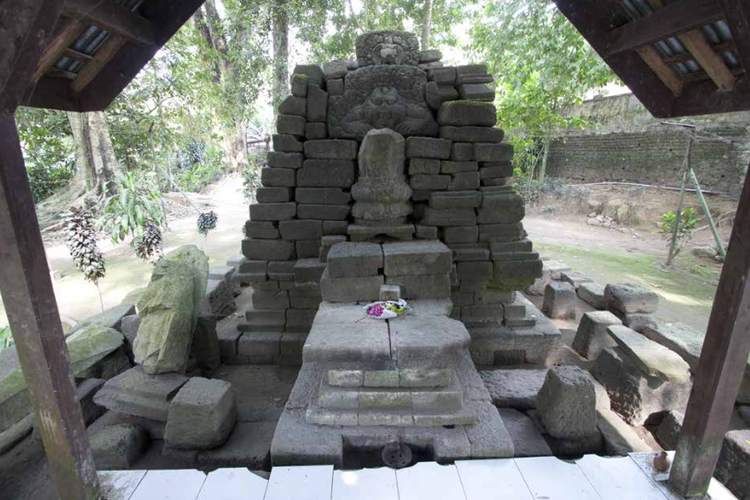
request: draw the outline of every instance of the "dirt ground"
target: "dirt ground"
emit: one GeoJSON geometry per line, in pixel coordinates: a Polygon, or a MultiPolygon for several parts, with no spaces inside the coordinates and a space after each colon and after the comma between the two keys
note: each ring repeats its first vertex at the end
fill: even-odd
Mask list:
{"type": "MultiPolygon", "coordinates": [[[[695,257],[686,250],[679,255],[672,269],[664,268],[667,249],[656,224],[660,214],[676,206],[678,193],[659,190],[640,190],[634,195],[625,188],[601,186],[589,188],[586,199],[546,199],[530,209],[524,224],[536,248],[546,257],[563,261],[574,269],[585,273],[601,284],[629,281],[639,282],[657,291],[663,299],[658,317],[666,321],[682,321],[700,330],[705,330],[721,266],[718,262],[695,257]],[[615,228],[594,227],[586,224],[590,199],[597,201],[606,200],[635,199],[640,207],[641,224],[621,232],[615,228]],[[548,209],[555,202],[555,210],[548,209]]],[[[209,234],[207,249],[211,265],[223,265],[228,257],[239,253],[243,225],[248,216],[248,204],[243,195],[241,178],[235,176],[222,179],[204,193],[188,195],[195,213],[183,218],[168,221],[170,229],[164,236],[165,252],[184,244],[194,244],[206,249],[206,240],[197,232],[196,221],[198,210],[214,210],[219,218],[217,228],[209,234]]],[[[96,288],[85,281],[75,268],[64,244],[52,242],[47,247],[48,262],[55,278],[53,283],[63,321],[70,324],[101,311],[96,288]]],[[[114,246],[106,239],[99,242],[107,261],[107,276],[100,282],[105,308],[119,304],[129,292],[147,284],[151,270],[151,265],[136,258],[130,244],[114,246]]],[[[710,196],[709,203],[716,214],[727,214],[736,204],[736,200],[710,196]]],[[[713,242],[710,231],[704,228],[695,233],[692,245],[711,246],[713,242]]],[[[724,241],[728,240],[730,229],[725,223],[720,229],[724,241]]],[[[0,326],[8,324],[4,308],[0,305],[0,326]]],[[[697,203],[693,194],[687,197],[688,206],[697,203]]]]}

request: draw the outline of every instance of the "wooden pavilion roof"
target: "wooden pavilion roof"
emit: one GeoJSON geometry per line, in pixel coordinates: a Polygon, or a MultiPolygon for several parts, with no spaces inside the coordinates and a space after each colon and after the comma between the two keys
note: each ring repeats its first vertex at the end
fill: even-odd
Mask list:
{"type": "Polygon", "coordinates": [[[750,83],[747,76],[750,69],[750,3],[746,0],[554,0],[560,10],[655,117],[662,118],[750,110],[750,83]]]}
{"type": "MultiPolygon", "coordinates": [[[[59,19],[52,26],[40,27],[52,36],[47,36],[38,63],[35,57],[24,57],[23,50],[15,61],[8,61],[11,70],[7,74],[10,85],[19,85],[24,82],[13,81],[14,77],[26,80],[26,89],[19,104],[27,106],[72,111],[91,111],[105,109],[160,49],[193,14],[204,0],[65,0],[59,19]],[[33,60],[34,68],[25,67],[28,60],[33,60]]],[[[22,40],[24,33],[15,33],[13,24],[4,25],[4,20],[16,17],[23,20],[25,0],[0,0],[0,46],[13,46],[13,38],[22,40]]],[[[5,69],[0,55],[0,74],[5,69]]],[[[0,75],[0,92],[4,91],[3,81],[0,75]]]]}

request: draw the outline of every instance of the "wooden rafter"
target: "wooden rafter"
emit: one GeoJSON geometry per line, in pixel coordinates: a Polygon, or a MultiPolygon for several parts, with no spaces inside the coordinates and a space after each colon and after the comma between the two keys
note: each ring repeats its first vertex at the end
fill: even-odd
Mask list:
{"type": "MultiPolygon", "coordinates": [[[[721,57],[710,45],[701,31],[697,29],[678,35],[680,41],[692,55],[718,87],[721,91],[730,91],[736,86],[736,78],[726,65],[721,57]]],[[[671,3],[671,0],[648,0],[652,7],[658,10],[662,9],[665,4],[671,3]]]]}
{"type": "MultiPolygon", "coordinates": [[[[685,53],[668,56],[663,58],[664,62],[671,65],[672,64],[684,63],[688,61],[695,60],[695,57],[689,52],[685,52],[685,53]]],[[[730,40],[728,41],[719,43],[715,45],[711,46],[713,51],[720,55],[725,52],[731,50],[735,50],[735,46],[734,41],[730,40]]]]}
{"type": "Polygon", "coordinates": [[[86,27],[84,23],[75,21],[71,21],[66,24],[63,22],[61,27],[44,51],[37,64],[36,70],[31,78],[30,85],[35,85],[44,74],[64,55],[70,44],[80,37],[86,27]]]}
{"type": "Polygon", "coordinates": [[[715,0],[681,0],[656,11],[650,15],[633,21],[610,32],[606,52],[607,57],[655,43],[661,40],[687,32],[723,18],[723,13],[715,0]]]}
{"type": "Polygon", "coordinates": [[[683,82],[670,65],[665,62],[653,46],[647,46],[637,49],[637,52],[643,60],[654,72],[676,97],[682,94],[683,87],[683,82]]]}
{"type": "Polygon", "coordinates": [[[84,65],[79,72],[77,77],[71,83],[71,89],[74,93],[78,93],[85,89],[102,69],[117,53],[127,42],[125,38],[116,34],[112,34],[99,48],[89,62],[84,65]]]}
{"type": "Polygon", "coordinates": [[[63,56],[76,60],[85,62],[89,61],[93,58],[92,56],[78,51],[70,48],[66,48],[63,53],[63,56]]]}
{"type": "Polygon", "coordinates": [[[111,1],[93,0],[65,0],[65,12],[74,19],[91,23],[108,32],[119,35],[134,42],[146,45],[155,45],[157,37],[156,30],[150,21],[138,14],[122,6],[111,1]]]}

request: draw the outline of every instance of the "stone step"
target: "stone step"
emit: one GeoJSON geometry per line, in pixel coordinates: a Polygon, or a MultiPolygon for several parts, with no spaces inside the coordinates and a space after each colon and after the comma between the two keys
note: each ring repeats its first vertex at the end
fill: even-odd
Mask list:
{"type": "Polygon", "coordinates": [[[318,396],[318,407],[332,409],[389,410],[434,411],[449,412],[461,409],[463,405],[463,397],[461,388],[457,381],[444,388],[421,388],[417,389],[399,388],[378,388],[356,387],[346,388],[331,386],[323,379],[318,396]]]}
{"type": "Polygon", "coordinates": [[[261,310],[250,308],[245,312],[246,323],[240,324],[239,329],[242,331],[275,331],[279,332],[284,331],[286,323],[286,311],[282,309],[278,310],[261,310]]]}
{"type": "Polygon", "coordinates": [[[340,411],[311,406],[305,414],[305,419],[308,424],[335,426],[377,426],[400,427],[437,427],[459,425],[471,425],[477,423],[477,417],[474,411],[468,408],[463,408],[454,412],[425,412],[370,410],[350,410],[340,411]]]}
{"type": "Polygon", "coordinates": [[[328,384],[337,387],[347,387],[392,388],[396,387],[405,388],[434,388],[450,386],[453,376],[453,370],[449,368],[402,368],[404,369],[380,370],[351,370],[335,369],[327,371],[328,384]]]}

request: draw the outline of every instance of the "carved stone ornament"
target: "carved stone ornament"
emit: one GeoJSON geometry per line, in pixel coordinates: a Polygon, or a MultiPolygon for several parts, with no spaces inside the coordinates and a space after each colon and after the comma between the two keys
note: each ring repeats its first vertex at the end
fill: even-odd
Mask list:
{"type": "Polygon", "coordinates": [[[396,31],[374,31],[358,36],[356,43],[356,52],[359,68],[375,65],[417,65],[419,61],[419,42],[416,36],[408,32],[396,31]]]}
{"type": "Polygon", "coordinates": [[[362,139],[371,129],[389,128],[405,136],[437,136],[439,127],[425,100],[426,73],[415,66],[395,65],[382,65],[380,66],[368,66],[349,73],[345,79],[345,93],[341,96],[333,96],[329,97],[328,120],[329,134],[331,138],[343,138],[362,139]]]}

